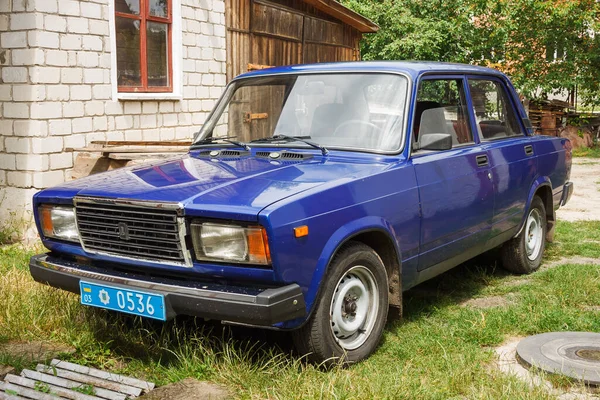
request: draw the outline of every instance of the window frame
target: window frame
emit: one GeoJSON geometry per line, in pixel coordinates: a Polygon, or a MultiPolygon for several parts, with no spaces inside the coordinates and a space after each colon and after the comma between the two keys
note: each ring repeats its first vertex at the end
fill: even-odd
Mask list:
{"type": "MultiPolygon", "coordinates": [[[[140,14],[136,15],[116,12],[115,0],[110,0],[108,5],[109,11],[109,28],[111,67],[111,89],[113,101],[122,100],[181,100],[183,91],[181,66],[183,62],[182,53],[182,33],[181,0],[168,0],[168,18],[149,16],[148,0],[140,0],[140,14]],[[169,87],[147,87],[147,76],[146,51],[140,51],[140,68],[146,72],[142,74],[142,86],[136,87],[126,87],[118,85],[118,74],[116,36],[116,17],[123,17],[140,21],[140,26],[144,25],[144,32],[147,30],[143,21],[166,23],[168,27],[168,63],[169,87]],[[142,18],[143,14],[147,18],[142,18]]],[[[146,40],[142,40],[140,27],[140,47],[146,50],[146,40]]]]}
{"type": "Polygon", "coordinates": [[[425,74],[421,75],[414,86],[414,102],[411,107],[411,118],[410,129],[406,131],[410,138],[409,143],[411,157],[417,157],[428,154],[446,152],[472,147],[479,145],[481,142],[478,132],[475,128],[474,115],[472,109],[472,104],[468,82],[469,76],[462,74],[447,74],[439,73],[435,73],[425,74]],[[445,150],[425,150],[421,149],[417,150],[414,149],[415,140],[413,132],[416,121],[415,122],[414,114],[418,100],[419,90],[422,82],[428,80],[462,80],[462,94],[465,98],[464,99],[466,109],[467,125],[472,135],[473,141],[468,143],[453,145],[451,149],[445,150]]]}
{"type": "MultiPolygon", "coordinates": [[[[250,80],[259,78],[279,77],[289,75],[299,76],[308,75],[353,74],[377,74],[397,76],[406,79],[407,85],[404,104],[404,115],[401,132],[401,138],[398,149],[390,151],[379,151],[349,147],[337,147],[327,146],[328,149],[360,153],[384,155],[397,156],[401,156],[406,151],[410,112],[414,94],[414,80],[410,74],[403,71],[386,70],[376,69],[351,71],[335,70],[323,71],[278,72],[260,75],[239,76],[230,81],[226,86],[221,96],[207,118],[201,129],[194,136],[192,142],[192,149],[199,138],[204,134],[205,130],[213,128],[222,113],[237,85],[242,84],[246,80],[250,80]]],[[[306,145],[298,146],[286,146],[290,148],[306,148],[306,145]]],[[[259,145],[254,146],[261,147],[268,147],[273,145],[259,145]]],[[[413,142],[409,139],[409,145],[413,142]]]]}
{"type": "Polygon", "coordinates": [[[497,76],[485,75],[467,75],[465,81],[470,108],[469,110],[473,123],[473,127],[481,143],[520,138],[528,136],[528,131],[524,124],[520,113],[515,106],[513,97],[508,89],[504,80],[497,76]],[[517,123],[521,130],[520,134],[494,138],[484,138],[480,131],[472,102],[471,91],[469,83],[470,80],[481,81],[489,81],[497,83],[503,92],[504,96],[508,103],[507,107],[512,111],[517,123]]]}

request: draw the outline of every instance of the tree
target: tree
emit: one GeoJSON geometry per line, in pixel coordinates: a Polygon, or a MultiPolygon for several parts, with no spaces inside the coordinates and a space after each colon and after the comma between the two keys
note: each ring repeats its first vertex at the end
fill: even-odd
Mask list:
{"type": "Polygon", "coordinates": [[[440,0],[424,2],[413,0],[344,0],[346,5],[371,19],[382,28],[377,34],[365,36],[362,47],[363,58],[367,60],[381,59],[386,60],[400,59],[407,60],[439,60],[461,62],[468,62],[470,38],[464,31],[465,26],[470,29],[468,9],[464,9],[462,1],[450,2],[440,0]]]}
{"type": "Polygon", "coordinates": [[[600,36],[595,34],[599,29],[600,4],[594,0],[459,0],[453,2],[414,0],[343,0],[346,5],[365,15],[380,25],[381,29],[377,34],[366,36],[362,46],[364,59],[405,59],[462,62],[494,67],[509,74],[518,90],[527,97],[535,97],[541,94],[578,89],[580,99],[585,103],[600,104],[600,36]]]}

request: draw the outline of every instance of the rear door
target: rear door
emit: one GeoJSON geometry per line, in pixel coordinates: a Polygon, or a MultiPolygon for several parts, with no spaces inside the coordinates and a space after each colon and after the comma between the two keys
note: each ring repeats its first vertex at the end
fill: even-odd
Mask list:
{"type": "Polygon", "coordinates": [[[517,116],[515,105],[503,81],[497,78],[469,77],[468,81],[472,104],[472,108],[477,131],[483,147],[489,155],[491,172],[494,188],[494,213],[492,227],[493,236],[509,236],[516,233],[522,219],[529,192],[536,175],[537,167],[533,144],[529,137],[525,135],[526,130],[517,116]]]}
{"type": "Polygon", "coordinates": [[[427,134],[440,133],[451,134],[453,143],[452,149],[443,151],[413,150],[410,160],[414,166],[419,188],[421,211],[420,252],[418,269],[421,271],[446,261],[444,265],[448,268],[479,253],[489,238],[493,209],[493,188],[489,175],[489,162],[487,153],[474,137],[469,115],[469,106],[467,97],[466,79],[462,76],[424,77],[419,85],[414,114],[413,131],[413,141],[417,143],[427,134]]]}

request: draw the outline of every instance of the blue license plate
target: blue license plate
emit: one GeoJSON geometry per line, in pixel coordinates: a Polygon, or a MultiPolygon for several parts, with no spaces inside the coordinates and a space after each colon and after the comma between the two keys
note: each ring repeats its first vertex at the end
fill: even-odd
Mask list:
{"type": "Polygon", "coordinates": [[[102,308],[165,321],[166,319],[164,296],[156,294],[121,288],[95,284],[87,282],[80,281],[81,304],[102,308]]]}

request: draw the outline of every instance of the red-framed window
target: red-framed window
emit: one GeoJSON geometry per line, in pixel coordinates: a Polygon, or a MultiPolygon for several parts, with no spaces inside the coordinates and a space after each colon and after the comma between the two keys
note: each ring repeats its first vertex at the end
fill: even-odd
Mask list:
{"type": "Polygon", "coordinates": [[[172,60],[172,0],[115,0],[115,8],[116,42],[117,64],[117,79],[119,92],[172,92],[173,85],[172,60]]]}

